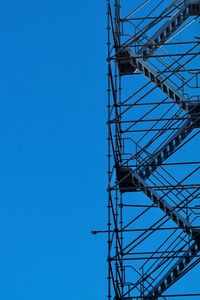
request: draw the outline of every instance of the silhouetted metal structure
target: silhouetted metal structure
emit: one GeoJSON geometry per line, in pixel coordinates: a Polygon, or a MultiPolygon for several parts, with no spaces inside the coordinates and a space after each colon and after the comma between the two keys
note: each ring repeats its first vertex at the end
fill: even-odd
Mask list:
{"type": "Polygon", "coordinates": [[[199,87],[200,89],[199,30],[200,0],[141,0],[135,1],[121,0],[107,0],[108,94],[108,250],[108,299],[124,300],[141,299],[166,299],[170,297],[200,296],[200,294],[187,294],[183,286],[178,294],[179,280],[200,262],[200,204],[199,200],[200,190],[199,170],[200,166],[199,156],[200,106],[199,87]]]}

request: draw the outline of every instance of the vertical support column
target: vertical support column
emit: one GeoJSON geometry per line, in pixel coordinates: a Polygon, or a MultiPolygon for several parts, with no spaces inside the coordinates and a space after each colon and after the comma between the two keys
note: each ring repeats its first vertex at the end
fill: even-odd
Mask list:
{"type": "MultiPolygon", "coordinates": [[[[115,257],[116,255],[115,267],[116,285],[120,295],[123,295],[123,277],[124,279],[122,252],[121,254],[123,235],[122,231],[123,221],[123,217],[122,212],[123,208],[122,203],[122,196],[117,188],[115,194],[115,204],[114,202],[115,210],[115,216],[116,224],[117,228],[114,228],[118,231],[116,233],[115,248],[115,257]]],[[[117,163],[115,166],[115,171],[117,176],[117,168],[121,163],[122,148],[121,129],[120,131],[121,125],[121,118],[119,117],[120,113],[121,89],[121,77],[119,73],[118,67],[118,63],[119,62],[115,61],[114,69],[115,67],[114,81],[115,113],[115,117],[117,121],[115,124],[115,151],[117,159],[117,163]]],[[[117,52],[120,47],[120,0],[114,0],[114,35],[115,51],[117,52]]]]}
{"type": "MultiPolygon", "coordinates": [[[[114,27],[115,45],[116,52],[119,46],[119,40],[117,24],[118,14],[117,9],[118,11],[117,0],[115,0],[114,5],[114,27]]],[[[115,61],[114,70],[114,91],[116,103],[117,105],[118,99],[118,74],[117,69],[118,67],[115,61]]],[[[120,152],[119,140],[118,133],[119,135],[118,129],[118,125],[116,121],[115,128],[115,139],[114,137],[115,149],[116,157],[117,157],[119,152],[120,152]]],[[[116,223],[116,227],[115,229],[117,230],[116,235],[119,229],[118,226],[118,192],[116,189],[115,194],[115,200],[114,207],[115,207],[114,211],[116,223]]],[[[117,259],[115,261],[115,283],[119,290],[120,279],[119,281],[119,263],[117,259]]],[[[115,255],[117,258],[119,254],[118,247],[118,242],[116,237],[115,242],[115,255]]],[[[118,111],[116,107],[115,112],[115,118],[117,118],[118,111]]]]}
{"type": "Polygon", "coordinates": [[[108,198],[107,209],[108,213],[107,218],[107,223],[108,235],[107,239],[108,257],[107,255],[108,271],[107,277],[108,283],[108,292],[107,296],[108,300],[111,300],[111,268],[110,264],[111,252],[111,202],[110,204],[111,198],[110,192],[111,178],[111,145],[110,126],[110,122],[111,98],[111,91],[110,70],[110,50],[111,46],[110,35],[110,0],[107,0],[107,29],[106,27],[107,33],[107,59],[108,63],[107,76],[107,117],[108,121],[107,126],[107,137],[108,151],[107,155],[108,165],[107,176],[108,184],[107,188],[108,192],[108,198]]]}

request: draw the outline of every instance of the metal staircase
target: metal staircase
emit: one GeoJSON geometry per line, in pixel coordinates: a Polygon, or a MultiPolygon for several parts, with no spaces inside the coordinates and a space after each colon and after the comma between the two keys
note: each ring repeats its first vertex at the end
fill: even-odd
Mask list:
{"type": "MultiPolygon", "coordinates": [[[[109,266],[108,277],[109,285],[108,299],[122,300],[127,299],[134,299],[132,291],[137,290],[141,299],[154,300],[159,298],[166,299],[163,293],[188,272],[198,261],[197,257],[200,251],[200,227],[195,224],[194,208],[190,208],[189,204],[198,197],[198,186],[190,184],[194,192],[185,189],[183,184],[178,181],[175,182],[179,189],[173,188],[165,191],[154,182],[169,182],[165,175],[174,180],[172,175],[165,169],[165,164],[169,158],[173,157],[192,135],[200,129],[200,102],[192,98],[188,93],[184,93],[182,87],[172,80],[180,69],[172,63],[163,64],[166,70],[159,70],[159,62],[156,66],[152,61],[156,61],[159,55],[153,55],[167,44],[169,40],[181,29],[183,24],[190,18],[197,18],[200,14],[200,0],[173,1],[156,19],[152,17],[153,21],[145,28],[150,28],[153,33],[150,38],[145,31],[142,44],[136,52],[130,41],[120,44],[120,22],[124,19],[120,19],[120,1],[116,0],[114,4],[114,17],[111,12],[110,0],[108,7],[108,30],[112,30],[114,42],[114,48],[111,47],[110,36],[108,40],[109,57],[108,88],[109,97],[108,108],[108,142],[109,146],[108,158],[109,162],[108,175],[108,250],[108,262],[109,266]],[[144,142],[142,156],[139,149],[133,154],[129,151],[125,151],[124,141],[129,140],[137,149],[138,143],[128,136],[129,130],[122,130],[124,114],[132,108],[137,107],[139,100],[135,100],[133,104],[128,102],[131,97],[123,101],[121,94],[123,80],[127,77],[137,76],[137,74],[143,75],[153,87],[152,91],[160,90],[174,110],[174,115],[180,114],[184,121],[178,123],[178,128],[172,130],[169,124],[163,132],[166,136],[164,142],[158,141],[162,136],[162,130],[155,128],[159,132],[155,137],[152,133],[152,145],[156,148],[151,154],[148,150],[148,144],[144,142]],[[151,263],[151,259],[155,259],[157,265],[152,264],[134,284],[126,279],[126,272],[125,262],[131,260],[132,251],[155,231],[163,230],[162,226],[167,222],[174,225],[173,234],[177,234],[177,229],[183,234],[174,239],[166,249],[172,249],[172,254],[167,265],[168,256],[163,256],[164,250],[160,257],[155,257],[159,250],[152,253],[141,267],[142,273],[145,266],[151,263]],[[135,238],[126,244],[123,232],[136,232],[128,227],[148,211],[150,207],[159,208],[161,215],[160,219],[154,223],[159,225],[156,229],[153,225],[135,238]],[[123,219],[123,209],[127,207],[145,207],[144,212],[139,214],[125,225],[123,219]],[[130,203],[124,205],[123,196],[130,200],[132,195],[133,199],[137,198],[138,193],[143,194],[150,201],[151,205],[130,203]],[[114,80],[110,71],[113,60],[115,64],[115,73],[114,80]],[[161,269],[164,265],[161,277],[155,266],[161,269]],[[109,54],[115,49],[115,59],[109,54]],[[113,284],[114,298],[111,297],[111,288],[113,284]],[[113,107],[109,100],[113,97],[113,107]],[[166,133],[168,129],[173,131],[170,134],[166,133]],[[159,21],[163,25],[158,29],[159,21]],[[176,239],[180,242],[180,246],[176,243],[176,239]],[[115,272],[113,271],[112,262],[115,267],[115,272]],[[117,177],[113,178],[114,170],[117,177]],[[111,254],[114,247],[115,254],[111,254]],[[130,165],[133,160],[135,165],[130,165]]],[[[171,234],[157,249],[162,249],[169,241],[171,234]]],[[[152,129],[141,128],[149,134],[152,129]]],[[[177,118],[171,116],[172,123],[177,118]]],[[[136,133],[133,129],[133,135],[136,139],[136,133]]],[[[191,53],[191,49],[189,49],[186,55],[191,53]]],[[[140,144],[144,137],[139,138],[140,144]]],[[[137,95],[138,90],[132,94],[137,95]]],[[[126,268],[131,268],[129,264],[126,268]]]]}
{"type": "Polygon", "coordinates": [[[173,6],[176,10],[174,14],[153,36],[138,52],[137,54],[138,54],[145,57],[146,58],[157,50],[160,46],[161,45],[167,42],[171,36],[175,33],[190,16],[198,16],[200,13],[200,1],[198,0],[193,0],[189,1],[181,1],[173,6]]]}
{"type": "Polygon", "coordinates": [[[171,286],[180,278],[184,275],[184,271],[195,257],[200,250],[200,239],[198,238],[189,248],[182,256],[173,266],[163,277],[154,287],[147,295],[145,298],[146,299],[150,300],[155,299],[171,286]]]}
{"type": "Polygon", "coordinates": [[[185,122],[184,123],[177,132],[175,132],[171,138],[163,145],[162,145],[160,149],[153,154],[148,157],[139,171],[140,176],[145,179],[147,179],[158,167],[162,165],[162,163],[172,155],[177,149],[180,145],[188,136],[194,127],[192,120],[191,121],[190,119],[185,122]]]}
{"type": "MultiPolygon", "coordinates": [[[[123,47],[123,50],[119,52],[119,68],[122,75],[126,75],[130,74],[134,72],[138,69],[143,73],[145,66],[141,66],[137,61],[134,56],[141,56],[145,60],[157,50],[159,49],[159,47],[166,43],[170,38],[182,25],[189,17],[194,16],[200,16],[200,0],[189,0],[187,1],[181,1],[173,6],[174,10],[177,10],[171,18],[151,37],[153,38],[148,38],[148,42],[138,50],[136,54],[134,55],[129,47],[123,47]]],[[[152,72],[147,70],[146,73],[150,73],[152,72]]],[[[145,64],[142,61],[141,64],[145,64]]],[[[143,75],[149,76],[145,74],[143,75]]]]}
{"type": "Polygon", "coordinates": [[[159,208],[174,222],[185,232],[191,237],[193,243],[183,255],[159,281],[144,298],[150,300],[155,299],[172,285],[183,275],[185,270],[191,262],[195,256],[200,250],[200,230],[194,229],[192,225],[177,212],[176,208],[174,208],[156,192],[148,186],[145,180],[174,153],[179,146],[187,137],[193,129],[199,126],[200,113],[199,104],[189,103],[189,99],[176,90],[168,81],[168,78],[160,75],[147,60],[149,55],[151,55],[158,49],[160,45],[164,44],[185,21],[189,16],[195,16],[200,14],[200,1],[184,1],[179,5],[176,12],[153,36],[136,54],[132,53],[130,48],[126,49],[121,53],[119,61],[119,68],[122,75],[129,75],[138,70],[166,95],[182,108],[187,113],[188,119],[159,150],[148,157],[138,173],[128,168],[118,169],[119,184],[121,192],[132,192],[139,189],[146,194],[151,201],[159,208]],[[139,58],[140,55],[144,58],[139,58]]]}
{"type": "Polygon", "coordinates": [[[126,188],[127,186],[129,192],[133,191],[137,189],[138,189],[145,193],[150,200],[160,209],[174,222],[181,228],[186,232],[193,238],[198,240],[199,238],[200,231],[193,228],[192,225],[177,212],[176,208],[172,207],[168,202],[148,185],[143,178],[141,178],[138,174],[133,172],[129,169],[124,168],[123,171],[123,175],[125,179],[126,183],[128,177],[128,183],[125,187],[121,184],[121,191],[123,192],[127,192],[126,188]]]}

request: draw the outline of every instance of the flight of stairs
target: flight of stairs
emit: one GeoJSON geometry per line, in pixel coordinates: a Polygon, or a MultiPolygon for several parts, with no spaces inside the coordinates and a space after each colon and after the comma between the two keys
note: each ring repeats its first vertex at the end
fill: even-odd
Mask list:
{"type": "MultiPolygon", "coordinates": [[[[179,278],[183,276],[191,262],[200,250],[200,233],[199,229],[195,229],[189,221],[185,218],[156,191],[148,185],[146,181],[158,167],[162,166],[163,162],[176,152],[181,144],[190,134],[194,129],[200,127],[200,103],[192,102],[186,96],[176,89],[175,85],[171,84],[168,77],[161,75],[152,65],[148,60],[148,56],[150,56],[174,34],[189,17],[200,15],[200,0],[187,0],[178,2],[174,8],[175,12],[173,15],[135,55],[127,45],[122,51],[117,54],[119,69],[121,75],[131,75],[137,70],[145,76],[152,83],[164,93],[168,97],[174,101],[185,112],[187,117],[179,129],[154,153],[148,156],[136,170],[126,166],[117,166],[117,172],[118,184],[119,188],[122,193],[130,192],[141,191],[180,228],[191,238],[192,242],[188,249],[155,285],[148,293],[147,291],[144,299],[150,300],[156,299],[165,291],[176,282],[179,278]]],[[[129,299],[128,297],[122,299],[129,299]]]]}

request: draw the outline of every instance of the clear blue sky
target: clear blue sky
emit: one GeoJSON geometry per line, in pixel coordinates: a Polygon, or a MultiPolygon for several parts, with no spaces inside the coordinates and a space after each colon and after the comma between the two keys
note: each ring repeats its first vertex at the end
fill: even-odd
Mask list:
{"type": "Polygon", "coordinates": [[[106,244],[103,237],[96,238],[89,235],[92,229],[103,227],[106,222],[106,139],[106,111],[105,84],[106,64],[104,63],[106,54],[105,42],[105,1],[65,1],[61,0],[55,1],[21,1],[1,1],[0,15],[0,182],[0,300],[7,300],[99,300],[106,299],[106,244]]]}

